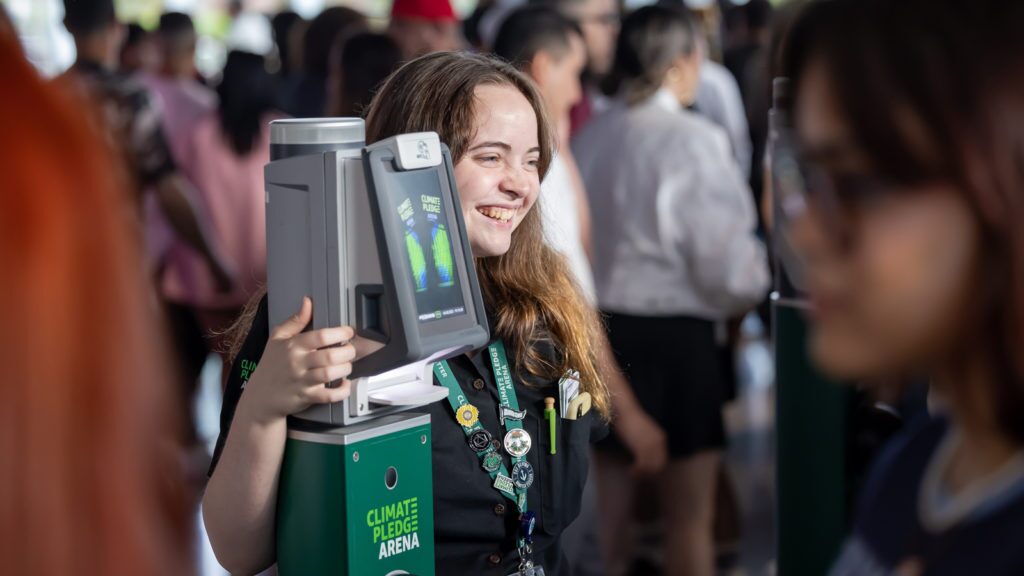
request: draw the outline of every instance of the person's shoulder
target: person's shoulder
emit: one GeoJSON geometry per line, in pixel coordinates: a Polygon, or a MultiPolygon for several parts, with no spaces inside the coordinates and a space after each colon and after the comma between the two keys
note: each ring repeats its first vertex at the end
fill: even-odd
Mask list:
{"type": "Polygon", "coordinates": [[[891,517],[899,509],[916,506],[920,481],[931,458],[949,429],[948,420],[944,417],[933,417],[925,416],[910,424],[883,449],[873,465],[863,490],[859,506],[859,524],[872,525],[877,520],[891,517]]]}
{"type": "Polygon", "coordinates": [[[723,65],[713,61],[709,60],[702,65],[701,72],[701,80],[705,81],[718,90],[726,90],[739,92],[738,82],[730,70],[723,65]]]}
{"type": "Polygon", "coordinates": [[[621,121],[625,107],[618,102],[614,102],[607,110],[597,114],[586,123],[572,139],[571,145],[575,158],[579,161],[581,153],[585,156],[590,149],[607,141],[608,137],[615,132],[615,126],[621,121]]]}
{"type": "MultiPolygon", "coordinates": [[[[546,193],[550,191],[555,194],[559,194],[572,185],[571,178],[563,156],[561,156],[567,152],[561,151],[553,156],[547,172],[544,177],[541,183],[542,192],[546,193]]],[[[542,194],[541,199],[543,201],[551,200],[542,194]]]]}
{"type": "Polygon", "coordinates": [[[691,149],[704,153],[713,152],[732,158],[731,153],[731,147],[728,135],[723,128],[706,117],[696,112],[683,109],[674,124],[678,138],[692,144],[691,149]]]}
{"type": "Polygon", "coordinates": [[[695,139],[718,142],[719,140],[723,140],[727,141],[727,136],[723,128],[705,116],[692,110],[684,109],[678,116],[679,118],[677,123],[688,131],[687,136],[695,139]]]}

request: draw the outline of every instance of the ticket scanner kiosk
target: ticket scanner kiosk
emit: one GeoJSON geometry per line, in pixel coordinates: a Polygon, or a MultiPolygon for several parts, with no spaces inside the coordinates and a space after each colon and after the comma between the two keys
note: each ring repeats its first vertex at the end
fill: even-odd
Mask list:
{"type": "Polygon", "coordinates": [[[271,161],[265,168],[269,314],[272,327],[293,314],[307,294],[313,301],[312,329],[343,325],[353,326],[359,359],[353,365],[351,396],[341,403],[313,407],[291,419],[279,489],[277,516],[277,559],[281,576],[321,574],[371,576],[434,575],[430,416],[414,409],[447,397],[447,389],[433,385],[432,363],[487,344],[488,326],[455,185],[450,153],[435,133],[404,134],[366,146],[362,119],[295,119],[271,123],[271,161]]]}

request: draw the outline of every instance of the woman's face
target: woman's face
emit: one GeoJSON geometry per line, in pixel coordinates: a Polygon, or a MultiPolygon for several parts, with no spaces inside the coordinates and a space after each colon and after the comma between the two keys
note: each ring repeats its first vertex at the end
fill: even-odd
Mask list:
{"type": "Polygon", "coordinates": [[[476,88],[475,123],[472,138],[466,151],[456,164],[454,170],[468,236],[475,258],[503,255],[510,247],[512,233],[522,222],[536,201],[540,188],[538,127],[536,114],[526,97],[515,87],[486,85],[476,88]]]}
{"type": "MultiPolygon", "coordinates": [[[[793,224],[793,242],[806,261],[808,286],[815,306],[810,349],[820,366],[834,375],[851,378],[895,374],[932,367],[945,360],[956,345],[963,345],[965,309],[973,297],[968,288],[975,283],[980,240],[976,221],[960,193],[950,185],[939,183],[912,187],[876,184],[871,192],[844,200],[841,219],[848,233],[845,245],[838,242],[833,227],[822,221],[822,205],[812,198],[809,214],[793,224]]],[[[834,179],[852,180],[874,177],[867,154],[855,143],[838,107],[822,63],[811,63],[798,89],[797,127],[805,157],[834,179]]]]}

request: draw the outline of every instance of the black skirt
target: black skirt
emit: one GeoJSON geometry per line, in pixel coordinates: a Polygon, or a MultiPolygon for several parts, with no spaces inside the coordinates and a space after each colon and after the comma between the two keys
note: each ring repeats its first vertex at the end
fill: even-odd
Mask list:
{"type": "MultiPolygon", "coordinates": [[[[722,412],[725,399],[726,377],[720,349],[715,340],[715,325],[711,321],[683,316],[661,317],[643,317],[606,312],[608,336],[618,362],[628,379],[641,406],[666,432],[670,457],[674,459],[686,458],[702,451],[722,449],[726,443],[722,412]]],[[[598,444],[600,450],[628,452],[615,433],[598,444]]]]}

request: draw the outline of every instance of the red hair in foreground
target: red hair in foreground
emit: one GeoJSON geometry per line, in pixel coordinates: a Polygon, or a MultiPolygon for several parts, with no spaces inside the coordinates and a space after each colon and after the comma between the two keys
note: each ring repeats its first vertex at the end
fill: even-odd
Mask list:
{"type": "Polygon", "coordinates": [[[161,332],[144,274],[134,216],[119,175],[103,145],[88,129],[82,107],[74,105],[39,77],[10,35],[0,33],[0,78],[5,78],[0,98],[0,179],[0,435],[0,556],[4,573],[43,575],[145,575],[189,573],[189,520],[172,432],[165,362],[159,353],[161,332]]]}

